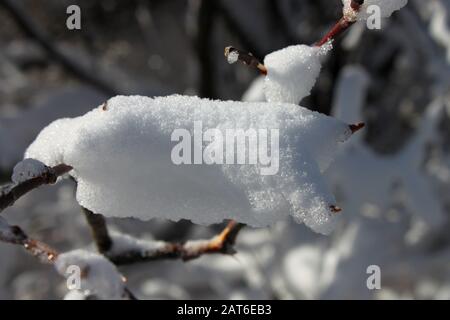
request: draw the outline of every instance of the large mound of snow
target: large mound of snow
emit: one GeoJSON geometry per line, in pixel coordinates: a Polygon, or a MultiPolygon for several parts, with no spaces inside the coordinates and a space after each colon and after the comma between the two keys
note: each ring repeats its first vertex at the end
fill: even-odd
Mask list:
{"type": "MultiPolygon", "coordinates": [[[[174,220],[187,219],[200,224],[218,223],[226,219],[233,219],[256,227],[267,226],[290,215],[319,233],[330,233],[337,217],[329,208],[336,203],[321,174],[328,166],[339,143],[347,139],[351,132],[347,124],[335,119],[292,104],[280,103],[249,103],[229,101],[214,101],[195,97],[175,96],[152,98],[137,96],[118,96],[81,117],[57,120],[44,129],[26,152],[26,158],[34,158],[50,166],[62,163],[75,167],[70,174],[78,180],[77,200],[83,206],[97,213],[112,217],[134,217],[146,220],[157,217],[174,220]],[[206,136],[207,129],[213,129],[223,132],[229,129],[279,130],[278,147],[269,140],[268,153],[277,158],[276,169],[271,176],[260,174],[268,166],[261,164],[174,164],[171,157],[172,149],[180,143],[172,141],[172,133],[177,129],[185,129],[192,135],[193,155],[204,146],[194,127],[200,120],[206,136]]],[[[247,143],[248,151],[246,159],[253,150],[254,146],[247,143]]]]}
{"type": "Polygon", "coordinates": [[[296,104],[300,103],[303,98],[309,95],[321,70],[321,57],[325,55],[332,47],[330,43],[320,47],[313,47],[305,45],[300,45],[290,46],[271,53],[266,56],[264,60],[264,64],[267,69],[267,75],[265,79],[265,94],[268,102],[284,102],[296,104]]]}

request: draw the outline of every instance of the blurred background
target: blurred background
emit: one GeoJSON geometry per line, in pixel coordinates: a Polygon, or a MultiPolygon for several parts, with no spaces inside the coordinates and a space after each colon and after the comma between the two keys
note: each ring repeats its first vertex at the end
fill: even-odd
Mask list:
{"type": "MultiPolygon", "coordinates": [[[[290,221],[265,229],[244,229],[238,237],[235,256],[208,256],[186,263],[179,261],[158,261],[121,268],[129,280],[129,287],[139,298],[158,299],[216,299],[450,299],[450,90],[450,0],[410,0],[407,6],[382,23],[382,30],[368,30],[364,24],[357,24],[334,44],[336,48],[326,59],[319,79],[311,95],[300,104],[306,107],[350,121],[365,121],[368,125],[362,134],[347,144],[326,174],[343,210],[342,222],[331,236],[322,236],[290,221]],[[381,290],[369,290],[366,284],[370,264],[381,267],[381,290]]],[[[269,52],[294,44],[313,44],[341,17],[341,0],[70,0],[0,0],[0,181],[9,182],[12,169],[41,129],[57,118],[81,115],[116,94],[139,94],[155,96],[177,93],[212,98],[255,101],[263,99],[261,81],[256,71],[240,65],[228,65],[223,55],[224,47],[231,45],[252,53],[261,60],[269,52]],[[81,30],[67,30],[67,7],[73,3],[81,7],[81,30]]],[[[10,223],[17,223],[31,235],[63,251],[92,245],[89,229],[74,197],[75,183],[67,181],[54,186],[41,188],[29,194],[3,213],[10,223]]],[[[40,264],[17,247],[0,243],[0,299],[60,299],[66,294],[65,283],[50,266],[40,264]]],[[[222,227],[198,227],[186,222],[110,220],[111,227],[140,237],[176,241],[210,237],[222,227]]]]}

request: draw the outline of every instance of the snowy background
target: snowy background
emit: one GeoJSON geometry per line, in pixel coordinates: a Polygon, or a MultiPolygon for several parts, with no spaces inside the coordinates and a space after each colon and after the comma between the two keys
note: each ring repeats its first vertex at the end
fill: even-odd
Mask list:
{"type": "MultiPolygon", "coordinates": [[[[363,133],[348,142],[326,174],[341,207],[343,219],[331,236],[320,236],[304,226],[287,221],[265,229],[244,229],[238,236],[235,256],[205,256],[192,262],[158,261],[120,268],[128,280],[128,287],[141,299],[179,298],[380,299],[402,298],[450,299],[450,129],[450,0],[410,0],[408,5],[388,20],[382,20],[382,31],[368,31],[364,24],[358,24],[336,42],[334,51],[328,55],[317,83],[309,97],[302,101],[302,105],[349,122],[365,121],[367,126],[363,133]],[[383,289],[371,291],[366,286],[368,265],[380,265],[383,289]]],[[[262,99],[261,82],[254,70],[227,63],[223,56],[223,48],[231,44],[262,58],[270,52],[292,44],[315,43],[340,16],[341,0],[191,0],[104,1],[4,0],[0,3],[0,175],[2,182],[10,180],[12,169],[41,129],[57,118],[81,115],[117,93],[156,96],[176,93],[213,98],[256,101],[262,99]],[[66,7],[75,2],[82,8],[82,30],[73,32],[66,29],[66,7]],[[8,2],[20,6],[13,15],[8,2]]],[[[74,182],[66,181],[57,185],[36,190],[2,213],[10,223],[17,223],[30,234],[62,251],[91,246],[92,239],[87,225],[74,196],[74,182]]],[[[66,293],[65,282],[50,266],[41,264],[17,247],[0,243],[0,298],[27,299],[63,298],[66,293]]],[[[127,219],[108,219],[114,229],[140,237],[176,241],[210,237],[224,226],[200,227],[187,222],[171,223],[162,220],[143,222],[127,219]]]]}

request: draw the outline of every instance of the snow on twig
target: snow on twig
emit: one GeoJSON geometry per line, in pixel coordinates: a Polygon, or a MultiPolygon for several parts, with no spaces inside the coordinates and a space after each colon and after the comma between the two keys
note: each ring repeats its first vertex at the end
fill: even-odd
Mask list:
{"type": "Polygon", "coordinates": [[[230,221],[221,233],[210,239],[202,240],[193,240],[182,243],[173,243],[161,241],[152,241],[136,239],[128,235],[116,234],[112,234],[112,239],[113,245],[110,251],[103,253],[112,261],[118,265],[130,264],[155,260],[172,259],[180,259],[184,261],[195,259],[206,254],[234,254],[235,251],[233,247],[238,233],[244,225],[240,224],[235,221],[230,221]]]}
{"type": "Polygon", "coordinates": [[[50,184],[54,184],[57,180],[57,178],[67,173],[72,170],[72,167],[64,164],[59,164],[52,167],[45,166],[45,169],[41,171],[39,175],[30,177],[16,182],[13,182],[4,186],[0,187],[0,212],[6,208],[13,205],[19,198],[31,191],[43,185],[50,184]]]}

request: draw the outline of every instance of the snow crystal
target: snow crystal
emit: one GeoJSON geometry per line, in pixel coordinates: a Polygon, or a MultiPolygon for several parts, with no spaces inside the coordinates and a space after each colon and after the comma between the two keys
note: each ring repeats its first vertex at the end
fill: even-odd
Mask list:
{"type": "Polygon", "coordinates": [[[231,51],[227,56],[227,61],[229,64],[233,64],[237,62],[239,58],[239,53],[236,51],[231,51]]]}
{"type": "Polygon", "coordinates": [[[264,60],[264,64],[268,72],[265,81],[265,94],[268,102],[283,102],[296,104],[300,103],[303,98],[309,95],[311,90],[315,83],[321,69],[321,63],[320,58],[325,55],[331,48],[331,44],[329,43],[321,47],[313,47],[305,45],[300,45],[290,46],[271,53],[266,56],[264,60]]]}
{"type": "MultiPolygon", "coordinates": [[[[133,217],[145,220],[158,217],[172,220],[189,219],[195,223],[208,225],[231,219],[257,227],[267,226],[290,215],[319,233],[330,233],[337,218],[330,210],[330,205],[335,205],[335,200],[324,181],[321,173],[330,164],[339,143],[351,136],[348,125],[335,119],[306,109],[294,104],[278,103],[249,103],[230,101],[215,101],[196,97],[176,96],[153,98],[137,96],[117,96],[107,102],[107,111],[99,107],[81,117],[57,120],[44,129],[26,152],[26,157],[38,159],[49,166],[64,163],[75,167],[70,174],[78,181],[77,199],[80,204],[94,212],[111,217],[133,217]],[[192,135],[197,121],[202,123],[204,130],[215,129],[222,132],[229,128],[262,130],[274,129],[279,131],[279,151],[272,149],[279,160],[279,170],[273,175],[260,175],[264,165],[226,164],[175,165],[171,160],[172,148],[178,144],[170,140],[174,130],[184,128],[192,135]]],[[[194,152],[200,145],[194,140],[194,152]]]]}
{"type": "Polygon", "coordinates": [[[344,7],[344,16],[350,17],[350,20],[367,20],[373,13],[369,8],[374,5],[379,7],[382,18],[386,18],[391,16],[393,12],[394,12],[404,7],[408,2],[408,0],[365,0],[359,11],[354,19],[355,13],[351,6],[351,0],[342,0],[344,7]]]}
{"type": "Polygon", "coordinates": [[[15,165],[11,179],[15,183],[20,183],[27,180],[40,176],[48,170],[45,164],[37,160],[33,159],[24,159],[24,160],[15,165]]]}
{"type": "Polygon", "coordinates": [[[68,277],[75,274],[73,267],[78,267],[80,272],[80,288],[72,288],[70,289],[81,291],[85,295],[94,295],[101,299],[121,299],[124,292],[124,284],[122,276],[118,272],[116,268],[111,262],[101,255],[82,250],[75,250],[70,252],[65,253],[58,256],[55,262],[55,267],[62,276],[68,277]]]}

